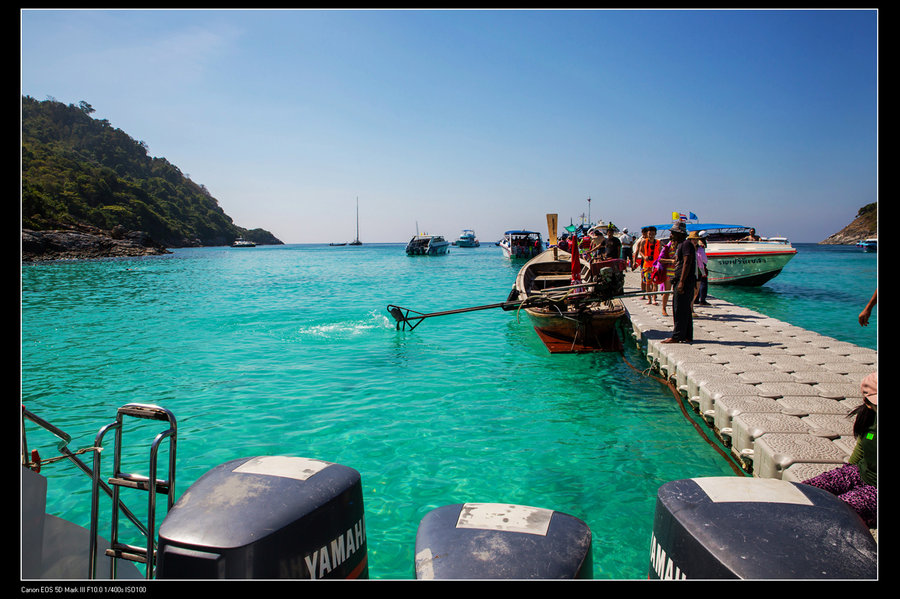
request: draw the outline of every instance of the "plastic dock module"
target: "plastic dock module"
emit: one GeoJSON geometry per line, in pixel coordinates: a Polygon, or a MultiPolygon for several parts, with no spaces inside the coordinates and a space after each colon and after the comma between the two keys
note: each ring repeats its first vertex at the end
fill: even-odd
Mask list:
{"type": "MultiPolygon", "coordinates": [[[[774,478],[802,476],[801,472],[821,470],[816,464],[840,464],[853,450],[853,434],[839,421],[863,402],[859,384],[866,375],[877,370],[877,351],[821,335],[713,297],[706,306],[695,306],[692,343],[660,343],[673,333],[673,318],[661,316],[661,306],[648,306],[640,295],[623,298],[631,325],[622,328],[633,332],[632,342],[645,354],[651,373],[667,380],[712,430],[716,437],[729,447],[743,469],[755,477],[774,478]]],[[[628,271],[625,283],[625,294],[640,293],[640,274],[628,271]]]]}

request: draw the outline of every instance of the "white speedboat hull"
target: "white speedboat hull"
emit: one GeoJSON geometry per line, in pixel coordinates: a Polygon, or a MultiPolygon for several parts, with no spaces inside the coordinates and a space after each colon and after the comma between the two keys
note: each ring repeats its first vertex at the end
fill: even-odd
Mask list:
{"type": "Polygon", "coordinates": [[[707,249],[709,283],[754,286],[760,285],[777,276],[798,251],[788,243],[772,242],[752,242],[718,243],[712,242],[707,249]]]}

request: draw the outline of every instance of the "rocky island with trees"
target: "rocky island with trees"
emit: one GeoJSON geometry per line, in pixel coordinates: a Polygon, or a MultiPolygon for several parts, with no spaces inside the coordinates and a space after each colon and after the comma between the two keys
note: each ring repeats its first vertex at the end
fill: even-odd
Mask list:
{"type": "Polygon", "coordinates": [[[30,261],[148,255],[169,253],[168,248],[229,245],[240,236],[257,244],[283,244],[264,229],[247,229],[237,226],[203,185],[195,182],[164,158],[151,157],[144,142],[135,140],[105,120],[93,119],[94,109],[86,102],[66,105],[52,99],[38,101],[28,96],[22,96],[21,167],[22,261],[30,261]]]}
{"type": "Polygon", "coordinates": [[[873,202],[860,208],[856,216],[852,222],[836,233],[823,240],[820,244],[849,245],[853,245],[863,239],[872,238],[877,236],[877,217],[878,213],[877,202],[873,202]]]}

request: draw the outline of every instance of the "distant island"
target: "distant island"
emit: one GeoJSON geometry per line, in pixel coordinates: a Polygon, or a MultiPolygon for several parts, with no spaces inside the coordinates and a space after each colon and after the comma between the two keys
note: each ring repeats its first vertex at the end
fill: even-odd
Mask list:
{"type": "Polygon", "coordinates": [[[283,244],[274,235],[262,229],[247,229],[235,225],[208,190],[163,158],[149,156],[146,143],[135,140],[106,121],[89,116],[95,111],[86,101],[67,105],[52,99],[38,101],[28,96],[22,96],[22,179],[21,183],[22,259],[26,261],[148,255],[170,253],[167,248],[230,245],[235,239],[243,238],[260,245],[283,244]]]}
{"type": "Polygon", "coordinates": [[[819,243],[821,244],[854,245],[860,240],[877,236],[877,202],[866,205],[860,208],[855,219],[848,225],[839,231],[819,243]]]}

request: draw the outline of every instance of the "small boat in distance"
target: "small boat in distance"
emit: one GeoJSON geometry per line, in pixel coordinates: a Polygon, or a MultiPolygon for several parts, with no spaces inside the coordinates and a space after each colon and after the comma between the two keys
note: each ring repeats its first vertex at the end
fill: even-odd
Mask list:
{"type": "Polygon", "coordinates": [[[334,247],[339,246],[360,246],[363,244],[359,239],[359,221],[358,200],[357,196],[356,205],[356,236],[354,240],[348,243],[347,242],[331,243],[329,245],[334,247]]]}
{"type": "MultiPolygon", "coordinates": [[[[755,228],[742,225],[708,223],[685,223],[688,233],[705,231],[707,235],[708,280],[710,284],[753,286],[759,286],[777,276],[789,261],[795,256],[797,251],[785,237],[766,238],[755,236],[755,228]]],[[[655,226],[657,230],[657,239],[664,240],[668,238],[672,223],[655,226]]]]}
{"type": "Polygon", "coordinates": [[[480,247],[480,243],[476,237],[474,230],[464,228],[459,238],[452,244],[458,247],[480,247]]]}
{"type": "Polygon", "coordinates": [[[504,237],[500,240],[499,244],[503,251],[504,257],[512,259],[530,259],[542,253],[545,249],[540,233],[535,231],[523,230],[509,230],[504,233],[504,237]]]}
{"type": "Polygon", "coordinates": [[[231,247],[237,248],[248,247],[255,247],[256,245],[255,243],[249,240],[245,240],[243,237],[239,237],[232,243],[231,247]]]}
{"type": "Polygon", "coordinates": [[[877,252],[877,238],[873,238],[862,239],[857,242],[856,246],[867,252],[877,252]]]}
{"type": "Polygon", "coordinates": [[[520,270],[507,301],[523,301],[521,309],[525,311],[542,341],[551,353],[574,353],[621,350],[622,346],[616,330],[616,322],[627,313],[624,303],[615,296],[622,294],[624,262],[620,260],[590,263],[578,256],[554,247],[541,253],[527,262],[520,270]],[[572,277],[577,270],[578,278],[572,277]]]}
{"type": "Polygon", "coordinates": [[[421,255],[440,255],[448,253],[450,244],[443,236],[437,235],[416,234],[408,243],[405,250],[408,256],[421,255]]]}
{"type": "Polygon", "coordinates": [[[354,246],[361,246],[362,244],[359,238],[359,221],[358,200],[357,196],[356,203],[356,236],[354,240],[348,244],[354,246]]]}

